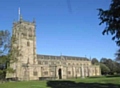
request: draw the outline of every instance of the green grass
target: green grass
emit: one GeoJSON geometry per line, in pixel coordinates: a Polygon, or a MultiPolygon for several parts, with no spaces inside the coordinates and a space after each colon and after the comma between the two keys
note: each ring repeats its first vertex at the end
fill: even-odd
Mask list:
{"type": "Polygon", "coordinates": [[[45,86],[48,86],[46,85],[46,81],[23,81],[21,82],[9,82],[1,84],[0,83],[0,88],[50,88],[45,86]]]}
{"type": "Polygon", "coordinates": [[[45,81],[30,81],[14,82],[9,82],[1,84],[0,83],[0,88],[120,88],[120,77],[99,77],[97,78],[83,78],[85,79],[80,78],[76,79],[62,80],[45,81]]]}

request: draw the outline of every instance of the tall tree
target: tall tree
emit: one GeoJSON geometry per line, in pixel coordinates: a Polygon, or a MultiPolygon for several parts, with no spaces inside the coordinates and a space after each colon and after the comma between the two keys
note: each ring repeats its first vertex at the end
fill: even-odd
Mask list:
{"type": "Polygon", "coordinates": [[[92,59],[92,64],[99,64],[99,61],[95,58],[92,59]]]}
{"type": "Polygon", "coordinates": [[[104,75],[108,74],[110,71],[110,69],[104,64],[100,63],[101,73],[104,75]]]}
{"type": "Polygon", "coordinates": [[[107,58],[101,58],[100,63],[106,64],[107,62],[107,58]]]}
{"type": "Polygon", "coordinates": [[[10,32],[6,30],[0,30],[0,56],[8,54],[8,53],[10,46],[10,32]]]}
{"type": "Polygon", "coordinates": [[[115,61],[111,59],[103,58],[100,60],[100,63],[106,65],[110,70],[109,74],[113,74],[116,73],[118,68],[117,69],[117,65],[115,61]]]}
{"type": "Polygon", "coordinates": [[[5,72],[6,64],[7,56],[0,56],[0,79],[4,79],[6,75],[6,70],[5,72]]]}
{"type": "Polygon", "coordinates": [[[116,70],[117,74],[120,74],[120,63],[116,62],[116,70]]]}
{"type": "MultiPolygon", "coordinates": [[[[106,26],[102,33],[104,34],[102,35],[107,34],[109,34],[109,32],[112,36],[112,40],[116,40],[115,41],[118,46],[120,46],[120,0],[111,0],[111,2],[110,6],[108,10],[104,10],[100,8],[99,10],[98,8],[99,12],[99,19],[101,20],[100,25],[105,23],[106,25],[106,26]]],[[[116,60],[120,60],[120,48],[116,54],[117,58],[116,56],[116,60]]]]}
{"type": "Polygon", "coordinates": [[[7,56],[9,51],[10,45],[10,35],[9,31],[5,30],[0,30],[0,76],[1,74],[0,79],[4,79],[5,77],[5,72],[6,74],[5,68],[6,70],[5,66],[6,68],[6,64],[8,57],[7,56]]]}
{"type": "Polygon", "coordinates": [[[99,11],[99,19],[101,20],[100,25],[105,23],[106,25],[106,26],[103,32],[103,36],[106,32],[107,35],[109,33],[114,36],[112,38],[114,41],[116,38],[116,42],[119,47],[120,45],[120,0],[112,0],[110,6],[108,10],[104,10],[100,8],[99,11]]]}
{"type": "Polygon", "coordinates": [[[15,55],[18,56],[19,55],[19,51],[18,47],[12,47],[12,44],[16,42],[14,41],[18,40],[13,36],[11,38],[10,33],[8,30],[0,30],[0,74],[2,77],[1,76],[2,79],[6,77],[5,76],[6,72],[14,72],[14,69],[10,68],[10,65],[8,64],[13,63],[16,61],[17,61],[17,58],[16,60],[15,55]]]}
{"type": "Polygon", "coordinates": [[[111,59],[107,59],[106,65],[110,70],[110,74],[113,74],[117,72],[117,67],[115,61],[114,61],[111,59]]]}
{"type": "Polygon", "coordinates": [[[120,50],[119,48],[115,54],[116,56],[116,61],[119,62],[120,62],[120,50]]]}

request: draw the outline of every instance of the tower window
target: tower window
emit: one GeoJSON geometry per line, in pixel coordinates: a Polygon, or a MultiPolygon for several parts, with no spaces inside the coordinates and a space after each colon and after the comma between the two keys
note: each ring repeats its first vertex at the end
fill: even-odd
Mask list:
{"type": "Polygon", "coordinates": [[[31,43],[27,42],[27,46],[30,46],[30,44],[31,43]]]}

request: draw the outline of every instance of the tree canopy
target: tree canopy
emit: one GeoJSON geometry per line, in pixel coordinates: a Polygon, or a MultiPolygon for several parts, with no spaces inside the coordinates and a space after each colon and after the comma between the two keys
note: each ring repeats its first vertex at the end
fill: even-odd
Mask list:
{"type": "MultiPolygon", "coordinates": [[[[111,34],[112,36],[112,40],[116,40],[115,41],[118,46],[120,46],[120,0],[111,0],[111,5],[110,3],[109,9],[105,10],[104,10],[101,8],[97,9],[99,10],[99,14],[98,14],[100,21],[101,19],[100,25],[104,24],[105,22],[106,26],[103,31],[102,33],[104,34],[102,35],[107,34],[111,34]]],[[[116,60],[120,60],[120,48],[115,55],[116,55],[116,60]]]]}
{"type": "Polygon", "coordinates": [[[17,57],[16,59],[15,56],[19,56],[20,53],[18,47],[16,46],[17,47],[13,47],[13,42],[14,44],[16,40],[17,40],[14,35],[12,37],[10,36],[10,32],[7,30],[0,30],[0,76],[1,74],[0,79],[1,79],[5,78],[6,72],[10,72],[11,73],[12,72],[13,74],[14,70],[15,69],[10,68],[10,63],[13,63],[17,61],[17,57]]]}
{"type": "Polygon", "coordinates": [[[10,47],[10,32],[6,30],[0,30],[0,56],[8,54],[10,47]]]}
{"type": "Polygon", "coordinates": [[[120,0],[112,0],[110,6],[108,10],[104,10],[100,8],[98,9],[99,11],[99,19],[101,20],[100,25],[105,23],[106,25],[105,29],[103,31],[103,36],[105,34],[109,34],[109,32],[112,36],[113,34],[112,39],[115,40],[116,40],[117,45],[120,46],[120,0]]]}
{"type": "Polygon", "coordinates": [[[110,70],[106,65],[101,63],[100,65],[101,71],[101,73],[106,75],[107,74],[111,71],[110,70]]]}
{"type": "Polygon", "coordinates": [[[95,58],[92,59],[92,64],[99,64],[99,61],[95,58]]]}

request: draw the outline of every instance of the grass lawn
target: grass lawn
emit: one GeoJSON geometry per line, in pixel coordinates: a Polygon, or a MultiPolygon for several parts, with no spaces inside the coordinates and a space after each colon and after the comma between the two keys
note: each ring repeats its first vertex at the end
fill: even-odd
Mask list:
{"type": "Polygon", "coordinates": [[[1,84],[0,83],[0,88],[120,88],[120,77],[101,77],[97,78],[83,78],[85,79],[80,78],[76,79],[63,80],[59,80],[43,81],[30,81],[14,82],[9,82],[1,84]]]}

